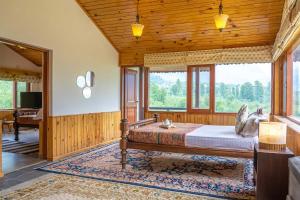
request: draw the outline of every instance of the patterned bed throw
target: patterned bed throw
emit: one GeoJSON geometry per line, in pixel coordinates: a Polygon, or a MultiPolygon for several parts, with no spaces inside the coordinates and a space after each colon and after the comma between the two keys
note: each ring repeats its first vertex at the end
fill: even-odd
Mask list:
{"type": "Polygon", "coordinates": [[[160,123],[155,123],[137,128],[138,129],[133,129],[129,131],[128,140],[134,142],[144,143],[155,144],[176,145],[181,146],[185,146],[185,135],[202,126],[201,124],[183,123],[175,123],[173,124],[177,127],[168,129],[160,128],[161,123],[159,122],[160,123]]]}

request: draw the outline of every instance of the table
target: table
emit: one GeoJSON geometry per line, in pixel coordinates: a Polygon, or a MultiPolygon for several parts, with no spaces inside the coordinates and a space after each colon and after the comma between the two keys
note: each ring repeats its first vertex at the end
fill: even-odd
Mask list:
{"type": "Polygon", "coordinates": [[[256,196],[257,200],[285,200],[288,193],[288,160],[289,158],[294,156],[293,152],[291,152],[287,147],[285,151],[275,151],[260,149],[257,144],[254,149],[254,178],[256,185],[256,196]]]}

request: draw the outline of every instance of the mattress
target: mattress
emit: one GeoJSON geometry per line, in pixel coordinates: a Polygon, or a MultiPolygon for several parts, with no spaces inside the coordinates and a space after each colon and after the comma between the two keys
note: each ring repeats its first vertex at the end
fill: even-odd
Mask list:
{"type": "Polygon", "coordinates": [[[225,149],[244,150],[248,150],[252,151],[254,149],[254,145],[258,142],[258,137],[243,137],[235,133],[235,126],[224,126],[208,125],[204,125],[187,134],[186,133],[185,146],[190,147],[208,148],[217,149],[225,149]]]}

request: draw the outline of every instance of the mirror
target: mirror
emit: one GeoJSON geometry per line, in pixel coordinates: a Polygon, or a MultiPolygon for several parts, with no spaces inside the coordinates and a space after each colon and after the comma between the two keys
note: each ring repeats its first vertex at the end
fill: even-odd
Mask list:
{"type": "Polygon", "coordinates": [[[93,71],[88,71],[86,74],[86,82],[87,86],[92,87],[94,86],[94,76],[95,76],[93,71]]]}

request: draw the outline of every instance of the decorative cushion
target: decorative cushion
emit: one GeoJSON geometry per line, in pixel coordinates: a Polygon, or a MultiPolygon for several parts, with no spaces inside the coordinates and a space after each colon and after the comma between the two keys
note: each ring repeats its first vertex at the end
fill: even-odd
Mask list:
{"type": "Polygon", "coordinates": [[[259,114],[256,112],[251,114],[250,114],[247,119],[244,127],[240,133],[240,135],[244,136],[245,137],[253,137],[258,136],[258,132],[259,124],[260,121],[268,121],[268,117],[267,115],[259,114]]]}
{"type": "Polygon", "coordinates": [[[248,105],[244,104],[240,109],[237,114],[236,119],[236,123],[235,130],[238,135],[243,129],[245,125],[248,118],[248,105]]]}

